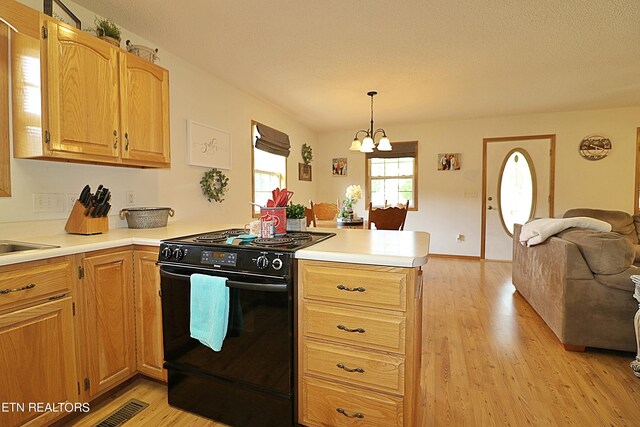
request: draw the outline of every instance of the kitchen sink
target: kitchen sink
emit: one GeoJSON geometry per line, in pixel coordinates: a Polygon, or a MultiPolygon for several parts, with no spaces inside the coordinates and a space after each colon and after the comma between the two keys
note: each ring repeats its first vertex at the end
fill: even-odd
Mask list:
{"type": "Polygon", "coordinates": [[[0,240],[0,256],[14,253],[19,252],[34,250],[45,249],[58,248],[59,246],[48,245],[15,241],[4,240],[0,240]]]}

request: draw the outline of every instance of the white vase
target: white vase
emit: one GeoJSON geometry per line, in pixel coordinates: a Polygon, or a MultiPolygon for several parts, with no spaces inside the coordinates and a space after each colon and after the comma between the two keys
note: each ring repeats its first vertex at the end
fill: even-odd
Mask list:
{"type": "Polygon", "coordinates": [[[287,218],[287,228],[286,226],[287,231],[306,231],[306,218],[298,219],[293,219],[287,218]]]}

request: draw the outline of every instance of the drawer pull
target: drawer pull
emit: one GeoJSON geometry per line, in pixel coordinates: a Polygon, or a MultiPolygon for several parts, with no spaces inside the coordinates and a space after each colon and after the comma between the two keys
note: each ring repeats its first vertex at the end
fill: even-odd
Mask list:
{"type": "Polygon", "coordinates": [[[35,288],[37,286],[36,285],[32,283],[20,288],[8,289],[4,289],[0,290],[0,294],[8,294],[8,293],[21,291],[35,288]]]}
{"type": "Polygon", "coordinates": [[[347,417],[352,418],[356,418],[363,419],[366,417],[361,413],[357,413],[351,414],[347,413],[344,409],[340,408],[336,408],[336,411],[347,417]]]}
{"type": "Polygon", "coordinates": [[[358,328],[352,329],[346,327],[346,326],[339,324],[341,325],[337,325],[337,328],[344,331],[349,332],[365,333],[365,330],[362,328],[358,328]]]}
{"type": "Polygon", "coordinates": [[[361,367],[350,369],[352,368],[347,368],[344,364],[340,363],[339,362],[336,366],[341,369],[345,370],[347,372],[352,372],[363,373],[365,372],[363,368],[359,368],[361,367]]]}
{"type": "Polygon", "coordinates": [[[337,289],[346,291],[351,292],[365,292],[366,290],[367,289],[362,287],[352,288],[346,287],[346,286],[342,284],[338,284],[340,285],[337,285],[337,289]]]}

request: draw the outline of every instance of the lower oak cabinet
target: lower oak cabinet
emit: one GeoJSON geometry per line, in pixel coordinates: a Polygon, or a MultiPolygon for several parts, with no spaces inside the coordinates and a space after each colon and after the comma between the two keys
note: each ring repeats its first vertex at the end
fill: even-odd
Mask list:
{"type": "Polygon", "coordinates": [[[28,262],[0,267],[0,406],[0,426],[44,425],[60,416],[60,408],[54,406],[66,402],[79,402],[79,397],[74,330],[74,281],[72,257],[62,257],[39,261],[28,262]]]}
{"type": "Polygon", "coordinates": [[[420,392],[420,374],[422,330],[422,272],[419,267],[405,268],[300,260],[298,266],[298,377],[298,423],[307,426],[401,426],[410,427],[419,425],[418,397],[420,392]]]}
{"type": "Polygon", "coordinates": [[[159,268],[156,264],[158,257],[158,247],[136,247],[134,255],[135,315],[137,371],[153,378],[165,381],[167,380],[167,373],[163,366],[164,361],[160,282],[159,268]]]}
{"type": "Polygon", "coordinates": [[[80,264],[84,271],[79,286],[84,298],[83,317],[84,323],[83,346],[87,377],[82,381],[90,399],[131,377],[136,372],[135,347],[133,268],[132,250],[119,250],[117,251],[102,251],[83,254],[80,264]]]}

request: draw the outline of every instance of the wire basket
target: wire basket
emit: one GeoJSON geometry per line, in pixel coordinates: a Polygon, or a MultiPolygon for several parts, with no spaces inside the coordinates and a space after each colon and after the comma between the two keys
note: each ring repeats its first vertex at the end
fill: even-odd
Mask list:
{"type": "Polygon", "coordinates": [[[169,216],[173,217],[174,213],[173,209],[164,207],[155,208],[147,207],[142,207],[136,208],[135,207],[122,209],[119,214],[120,219],[127,219],[128,228],[134,228],[138,229],[143,228],[152,228],[165,227],[167,224],[169,216]]]}
{"type": "Polygon", "coordinates": [[[148,61],[154,63],[159,58],[157,55],[158,49],[156,48],[155,50],[145,46],[141,45],[135,45],[131,44],[130,40],[127,40],[126,43],[127,51],[148,61]]]}

